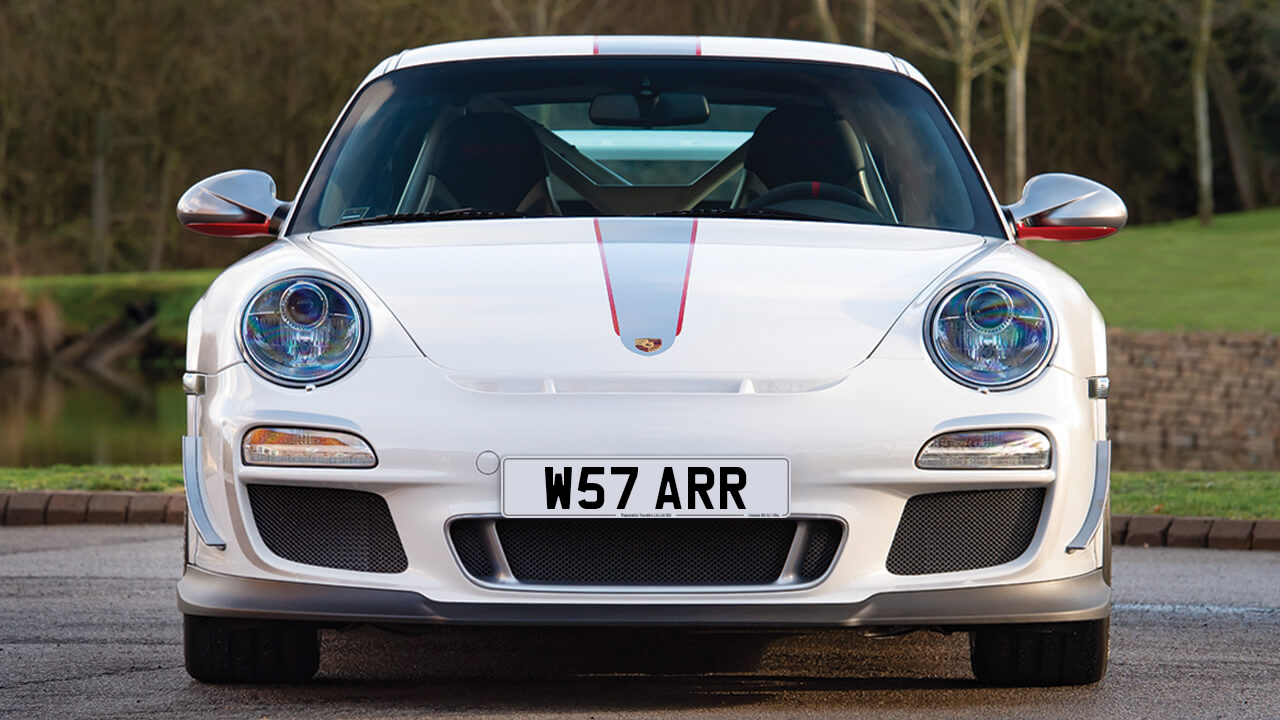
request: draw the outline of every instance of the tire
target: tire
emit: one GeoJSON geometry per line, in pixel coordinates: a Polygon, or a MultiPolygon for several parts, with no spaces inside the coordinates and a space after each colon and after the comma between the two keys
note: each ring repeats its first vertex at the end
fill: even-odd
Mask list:
{"type": "Polygon", "coordinates": [[[1047,625],[997,626],[970,631],[970,654],[973,673],[980,683],[997,686],[1054,686],[1091,684],[1100,681],[1106,673],[1109,641],[1109,617],[1098,620],[1047,625]]]}
{"type": "Polygon", "coordinates": [[[192,678],[205,683],[291,684],[306,682],[313,677],[319,666],[319,633],[316,627],[308,624],[277,621],[259,621],[184,615],[184,653],[186,670],[192,678]]]}

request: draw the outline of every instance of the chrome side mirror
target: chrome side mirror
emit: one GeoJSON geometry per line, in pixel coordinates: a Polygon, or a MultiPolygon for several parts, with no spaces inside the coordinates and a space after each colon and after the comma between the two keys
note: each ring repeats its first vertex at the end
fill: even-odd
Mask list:
{"type": "Polygon", "coordinates": [[[177,204],[177,217],[182,224],[193,231],[210,236],[236,237],[273,236],[278,234],[292,204],[276,198],[275,182],[268,174],[255,170],[232,170],[209,177],[195,184],[184,193],[177,204]]]}
{"type": "Polygon", "coordinates": [[[1022,198],[1018,202],[1005,207],[1015,223],[1017,239],[1032,238],[1063,241],[1079,241],[1096,239],[1112,235],[1127,223],[1127,208],[1119,196],[1104,185],[1079,176],[1062,173],[1048,173],[1032,177],[1024,187],[1022,198]]]}

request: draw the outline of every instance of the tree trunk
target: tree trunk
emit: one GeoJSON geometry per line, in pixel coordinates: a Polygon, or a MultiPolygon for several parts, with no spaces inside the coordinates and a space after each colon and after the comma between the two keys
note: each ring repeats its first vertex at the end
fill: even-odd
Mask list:
{"type": "Polygon", "coordinates": [[[840,36],[838,28],[831,13],[828,0],[812,0],[813,13],[818,26],[819,34],[825,42],[840,43],[840,36]]]}
{"type": "Polygon", "coordinates": [[[1236,187],[1243,210],[1253,210],[1259,206],[1255,186],[1255,171],[1249,131],[1244,119],[1238,90],[1233,76],[1218,52],[1210,52],[1208,68],[1208,79],[1211,86],[1211,98],[1217,108],[1224,133],[1236,187]]]}
{"type": "Polygon", "coordinates": [[[1212,152],[1210,132],[1209,103],[1206,79],[1207,62],[1211,38],[1211,32],[1213,0],[1198,0],[1194,47],[1192,56],[1191,79],[1196,144],[1198,203],[1198,214],[1201,225],[1211,225],[1214,211],[1213,202],[1212,152]]]}
{"type": "Polygon", "coordinates": [[[956,101],[956,116],[962,133],[968,140],[970,133],[970,127],[972,111],[972,88],[973,82],[971,60],[962,64],[958,63],[956,71],[956,85],[955,89],[956,101]]]}
{"type": "Polygon", "coordinates": [[[109,267],[110,258],[109,213],[109,193],[107,173],[107,159],[110,142],[110,119],[106,112],[98,112],[95,128],[95,150],[92,169],[91,215],[94,269],[98,272],[106,272],[109,267]]]}
{"type": "Polygon", "coordinates": [[[173,222],[173,210],[171,205],[170,188],[175,164],[172,159],[172,152],[162,150],[159,164],[160,175],[156,206],[154,210],[152,247],[150,255],[149,268],[152,272],[162,269],[164,251],[173,222]]]}
{"type": "Polygon", "coordinates": [[[876,0],[864,0],[863,5],[862,43],[865,48],[874,48],[876,24],[876,0]]]}
{"type": "Polygon", "coordinates": [[[1026,110],[1025,103],[1027,59],[1015,53],[1007,70],[1006,81],[1006,134],[1005,182],[1004,195],[1009,203],[1017,200],[1026,181],[1026,110]]]}
{"type": "Polygon", "coordinates": [[[1006,71],[1005,176],[1004,194],[1012,201],[1018,198],[1026,180],[1026,77],[1033,24],[1038,11],[1039,0],[1000,0],[995,6],[999,14],[1009,61],[1006,71]]]}

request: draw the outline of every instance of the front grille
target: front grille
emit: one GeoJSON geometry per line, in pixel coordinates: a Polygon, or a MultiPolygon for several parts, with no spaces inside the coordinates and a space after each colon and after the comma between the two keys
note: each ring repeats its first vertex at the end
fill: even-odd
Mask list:
{"type": "Polygon", "coordinates": [[[1013,561],[1027,550],[1037,530],[1043,507],[1045,489],[1027,488],[949,492],[918,495],[908,499],[887,559],[887,570],[896,575],[917,575],[958,571],[989,567],[1013,561]]]}
{"type": "Polygon", "coordinates": [[[451,523],[450,535],[459,559],[467,573],[480,580],[538,585],[610,586],[747,586],[810,582],[824,575],[834,560],[844,530],[836,520],[798,519],[534,519],[463,518],[451,523]],[[797,534],[798,523],[806,524],[808,532],[797,534]],[[802,545],[791,553],[797,538],[802,545]]]}
{"type": "Polygon", "coordinates": [[[374,493],[340,489],[290,486],[248,485],[247,489],[253,518],[259,534],[271,552],[284,559],[309,565],[374,573],[399,573],[407,569],[407,559],[386,502],[382,496],[374,493]]]}

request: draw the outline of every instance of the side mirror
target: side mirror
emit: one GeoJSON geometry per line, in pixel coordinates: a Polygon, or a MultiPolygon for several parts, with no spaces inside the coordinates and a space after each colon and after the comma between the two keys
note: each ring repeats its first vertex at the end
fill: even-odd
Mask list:
{"type": "Polygon", "coordinates": [[[1119,196],[1104,185],[1079,176],[1061,173],[1050,173],[1033,176],[1024,187],[1022,198],[1018,202],[1005,207],[1015,222],[1017,239],[1031,238],[1062,241],[1080,241],[1096,239],[1112,235],[1127,223],[1127,208],[1119,196]]]}
{"type": "Polygon", "coordinates": [[[268,174],[255,170],[231,170],[207,178],[190,187],[180,199],[177,206],[177,217],[182,224],[193,231],[210,236],[234,237],[272,236],[277,235],[292,204],[277,199],[275,183],[268,174]]]}

